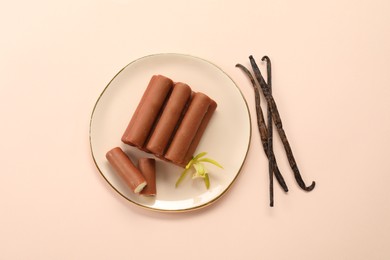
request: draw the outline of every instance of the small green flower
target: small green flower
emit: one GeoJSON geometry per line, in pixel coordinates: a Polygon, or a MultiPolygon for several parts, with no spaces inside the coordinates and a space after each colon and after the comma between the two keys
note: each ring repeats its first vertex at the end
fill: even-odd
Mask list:
{"type": "Polygon", "coordinates": [[[204,165],[204,162],[210,163],[218,167],[223,169],[223,168],[219,163],[214,160],[210,158],[201,158],[207,154],[206,152],[201,152],[190,160],[190,161],[186,166],[184,170],[177,181],[175,186],[177,187],[184,178],[191,167],[192,166],[194,167],[195,171],[192,176],[192,179],[201,178],[204,180],[206,188],[209,189],[210,185],[209,175],[207,170],[204,165]]]}

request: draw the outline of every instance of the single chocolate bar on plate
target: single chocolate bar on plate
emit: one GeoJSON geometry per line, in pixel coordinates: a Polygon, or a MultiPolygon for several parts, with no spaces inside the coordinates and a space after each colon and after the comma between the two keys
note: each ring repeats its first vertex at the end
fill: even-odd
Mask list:
{"type": "Polygon", "coordinates": [[[217,103],[213,100],[211,100],[211,102],[205,115],[199,127],[197,132],[192,141],[190,147],[189,147],[183,162],[179,164],[183,167],[185,167],[192,158],[197,147],[200,142],[203,135],[209,123],[209,122],[213,115],[217,107],[217,103]]]}
{"type": "MultiPolygon", "coordinates": [[[[187,111],[184,116],[183,120],[181,122],[165,155],[166,159],[174,163],[183,167],[188,163],[187,159],[187,155],[190,150],[191,145],[195,139],[202,122],[210,107],[213,102],[208,96],[202,93],[198,92],[194,94],[190,104],[187,111]]],[[[192,147],[193,151],[197,147],[192,147]]],[[[195,146],[199,143],[194,142],[195,146]]],[[[202,130],[199,134],[203,134],[202,130]]],[[[196,137],[200,139],[200,136],[196,137]]]]}
{"type": "Polygon", "coordinates": [[[124,143],[143,149],[146,141],[149,136],[152,129],[157,119],[166,99],[169,94],[171,90],[174,82],[170,79],[161,75],[154,75],[151,79],[139,103],[135,112],[132,117],[126,130],[121,139],[124,143]]]}

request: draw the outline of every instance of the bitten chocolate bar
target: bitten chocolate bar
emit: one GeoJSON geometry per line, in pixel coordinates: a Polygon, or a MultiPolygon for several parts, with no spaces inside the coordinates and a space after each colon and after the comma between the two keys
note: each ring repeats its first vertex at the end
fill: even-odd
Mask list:
{"type": "Polygon", "coordinates": [[[127,185],[134,193],[138,193],[143,190],[147,183],[145,178],[132,162],[129,157],[125,154],[121,148],[117,147],[112,149],[106,153],[106,157],[109,162],[119,176],[127,185]]]}
{"type": "Polygon", "coordinates": [[[157,192],[156,185],[156,172],[155,159],[151,158],[140,158],[138,161],[138,168],[145,178],[147,183],[146,187],[139,193],[146,196],[155,196],[157,192]]]}
{"type": "Polygon", "coordinates": [[[181,167],[185,167],[192,157],[202,137],[213,114],[217,107],[217,103],[205,94],[200,92],[193,92],[187,84],[179,82],[175,83],[170,79],[161,75],[154,75],[151,79],[122,137],[122,141],[127,144],[137,147],[142,150],[151,153],[160,158],[171,162],[181,167]]]}

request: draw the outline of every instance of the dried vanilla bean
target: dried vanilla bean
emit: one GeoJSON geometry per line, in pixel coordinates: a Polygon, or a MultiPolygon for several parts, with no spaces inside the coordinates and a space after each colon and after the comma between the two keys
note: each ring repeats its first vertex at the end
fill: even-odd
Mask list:
{"type": "Polygon", "coordinates": [[[290,166],[294,173],[294,176],[298,184],[303,190],[308,191],[314,190],[315,185],[314,180],[310,186],[306,186],[301,176],[296,162],[286,135],[282,125],[282,123],[275,101],[270,91],[268,86],[263,77],[260,70],[251,54],[249,57],[253,71],[258,82],[267,101],[268,106],[270,107],[273,119],[274,122],[286,152],[286,153],[290,166]]]}
{"type": "MultiPolygon", "coordinates": [[[[273,160],[274,172],[276,178],[278,182],[285,192],[288,192],[288,188],[282,175],[279,170],[273,151],[272,151],[271,157],[268,151],[268,137],[267,128],[264,119],[263,113],[260,105],[260,92],[259,88],[256,84],[255,80],[252,75],[250,71],[244,66],[240,64],[237,64],[236,67],[240,68],[248,77],[252,84],[255,96],[256,113],[257,117],[257,123],[263,148],[265,153],[269,160],[273,160]]],[[[269,198],[272,199],[274,198],[269,198]]]]}
{"type": "MultiPolygon", "coordinates": [[[[267,148],[268,152],[271,156],[274,156],[273,149],[273,132],[272,117],[270,108],[267,104],[267,116],[268,136],[268,144],[267,148]]],[[[267,82],[269,89],[269,90],[272,95],[272,79],[271,66],[271,62],[268,56],[264,56],[261,61],[266,61],[267,65],[267,82]]],[[[270,184],[269,182],[270,188],[270,192],[273,198],[273,161],[271,158],[269,161],[269,176],[270,184]]],[[[270,206],[273,207],[273,199],[270,203],[270,206]]]]}

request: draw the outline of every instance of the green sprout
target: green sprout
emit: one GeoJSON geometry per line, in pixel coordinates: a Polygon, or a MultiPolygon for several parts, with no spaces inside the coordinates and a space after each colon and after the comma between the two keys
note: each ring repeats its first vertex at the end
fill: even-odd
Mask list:
{"type": "Polygon", "coordinates": [[[201,152],[191,159],[180,176],[175,185],[177,187],[182,181],[192,166],[194,167],[195,171],[192,176],[192,179],[201,178],[204,180],[206,188],[209,189],[210,185],[209,175],[207,170],[204,165],[205,162],[210,163],[218,167],[223,169],[223,167],[216,161],[210,158],[204,158],[204,156],[208,153],[204,152],[201,152]]]}

